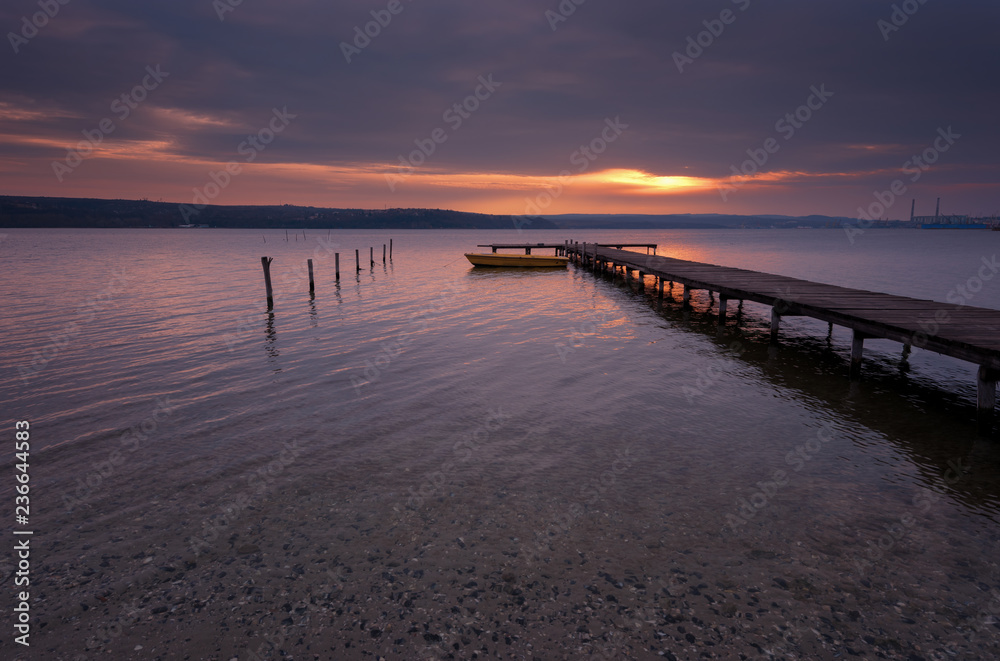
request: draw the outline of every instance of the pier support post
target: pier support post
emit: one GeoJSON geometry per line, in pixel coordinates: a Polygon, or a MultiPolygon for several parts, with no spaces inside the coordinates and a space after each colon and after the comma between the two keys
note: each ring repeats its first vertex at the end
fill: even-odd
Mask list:
{"type": "Polygon", "coordinates": [[[658,292],[658,300],[662,301],[664,298],[664,284],[665,284],[664,280],[661,276],[659,279],[658,292]]]}
{"type": "Polygon", "coordinates": [[[272,285],[270,275],[270,265],[274,258],[265,257],[261,257],[261,261],[264,274],[265,281],[268,310],[273,310],[273,296],[272,285]]]}
{"type": "Polygon", "coordinates": [[[719,302],[718,315],[718,321],[719,325],[724,325],[726,321],[727,306],[728,298],[720,294],[719,302]]]}
{"type": "Polygon", "coordinates": [[[772,342],[776,342],[778,338],[781,316],[776,308],[772,308],[771,319],[770,338],[772,342]]]}
{"type": "Polygon", "coordinates": [[[637,270],[638,287],[639,291],[644,291],[645,277],[645,273],[640,270],[637,270]]]}
{"type": "Polygon", "coordinates": [[[857,330],[853,330],[850,364],[850,379],[855,380],[860,379],[863,354],[863,349],[864,341],[867,336],[857,330]]]}
{"type": "Polygon", "coordinates": [[[307,262],[309,281],[309,288],[310,294],[314,294],[315,289],[314,282],[313,260],[308,258],[307,262]]]}
{"type": "Polygon", "coordinates": [[[980,365],[977,377],[977,427],[980,434],[986,436],[990,435],[993,429],[997,382],[1000,377],[1000,371],[980,365]]]}
{"type": "Polygon", "coordinates": [[[335,278],[339,283],[340,277],[340,257],[339,253],[335,253],[335,278]]]}
{"type": "Polygon", "coordinates": [[[375,264],[373,254],[373,247],[370,247],[370,268],[373,268],[375,264]]]}
{"type": "Polygon", "coordinates": [[[361,268],[360,270],[360,265],[359,250],[357,249],[355,250],[356,256],[356,272],[360,274],[361,268]]]}
{"type": "Polygon", "coordinates": [[[691,290],[688,285],[684,285],[682,300],[683,307],[687,308],[690,307],[691,290]]]}
{"type": "Polygon", "coordinates": [[[392,260],[393,240],[394,239],[390,239],[389,246],[389,258],[390,262],[392,260]]]}
{"type": "Polygon", "coordinates": [[[383,260],[383,264],[387,263],[386,262],[386,248],[387,248],[386,244],[383,244],[383,257],[382,255],[383,260]]]}

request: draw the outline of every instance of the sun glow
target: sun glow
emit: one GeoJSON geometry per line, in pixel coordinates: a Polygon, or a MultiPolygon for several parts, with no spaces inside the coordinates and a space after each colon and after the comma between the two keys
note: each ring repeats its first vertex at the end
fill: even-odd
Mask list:
{"type": "Polygon", "coordinates": [[[717,181],[713,179],[677,175],[661,176],[638,170],[626,169],[614,169],[581,176],[601,183],[629,187],[635,189],[631,192],[658,194],[687,193],[713,188],[717,185],[717,181]]]}

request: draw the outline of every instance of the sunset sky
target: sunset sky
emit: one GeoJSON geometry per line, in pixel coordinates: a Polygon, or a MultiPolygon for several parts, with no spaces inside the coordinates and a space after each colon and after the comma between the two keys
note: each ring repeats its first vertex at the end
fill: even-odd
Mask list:
{"type": "Polygon", "coordinates": [[[0,194],[116,198],[231,204],[294,204],[357,208],[430,207],[494,213],[762,213],[855,216],[881,198],[888,218],[906,218],[915,196],[918,214],[932,214],[938,195],[944,212],[983,215],[1000,213],[1000,5],[994,0],[685,1],[533,0],[178,0],[167,2],[112,0],[6,0],[0,8],[0,194]],[[732,180],[734,168],[757,174],[732,180]]]}

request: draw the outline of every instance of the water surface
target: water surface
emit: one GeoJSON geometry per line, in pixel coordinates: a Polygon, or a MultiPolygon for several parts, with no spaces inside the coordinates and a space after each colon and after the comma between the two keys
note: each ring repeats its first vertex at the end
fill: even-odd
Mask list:
{"type": "MultiPolygon", "coordinates": [[[[775,655],[781,658],[873,657],[974,658],[996,655],[997,567],[1000,454],[974,433],[975,366],[885,341],[867,342],[864,381],[847,380],[850,333],[809,319],[787,318],[778,347],[768,344],[769,308],[748,303],[718,330],[707,293],[695,293],[693,311],[680,309],[680,291],[660,310],[653,296],[572,267],[561,271],[473,270],[461,254],[489,241],[627,241],[659,243],[660,254],[945,302],[996,254],[989,231],[869,231],[849,242],[843,230],[776,230],[497,232],[473,231],[308,231],[286,241],[284,230],[10,230],[3,244],[3,426],[32,421],[33,525],[37,531],[38,645],[63,659],[114,653],[120,658],[220,658],[317,654],[322,658],[430,658],[488,656],[683,658],[775,655]],[[260,261],[274,256],[275,309],[266,313],[260,261]],[[314,258],[317,292],[310,298],[303,266],[314,258]],[[381,246],[393,238],[393,260],[383,265],[381,246]],[[334,252],[340,252],[341,281],[334,281],[334,252]],[[355,274],[354,249],[361,250],[362,271],[355,274]]],[[[986,280],[967,302],[1000,310],[1000,285],[986,280]]]]}

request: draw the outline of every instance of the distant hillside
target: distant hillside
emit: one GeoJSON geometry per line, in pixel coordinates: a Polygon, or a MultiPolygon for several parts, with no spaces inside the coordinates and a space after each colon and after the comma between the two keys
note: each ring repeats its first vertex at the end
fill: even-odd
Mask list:
{"type": "Polygon", "coordinates": [[[775,215],[755,215],[749,216],[718,214],[674,214],[652,215],[630,214],[565,214],[543,216],[548,220],[553,222],[559,229],[695,229],[743,227],[754,228],[833,227],[840,227],[845,222],[856,222],[850,218],[813,215],[802,217],[775,215]]]}
{"type": "MultiPolygon", "coordinates": [[[[127,228],[148,227],[165,228],[191,224],[224,228],[355,229],[515,229],[513,217],[430,209],[391,209],[385,210],[335,209],[287,205],[271,206],[207,206],[195,215],[190,214],[191,206],[172,203],[126,200],[0,196],[0,227],[73,228],[127,228]],[[181,207],[186,207],[187,213],[182,213],[181,207]]],[[[536,217],[524,229],[556,229],[557,225],[536,217]]]]}

